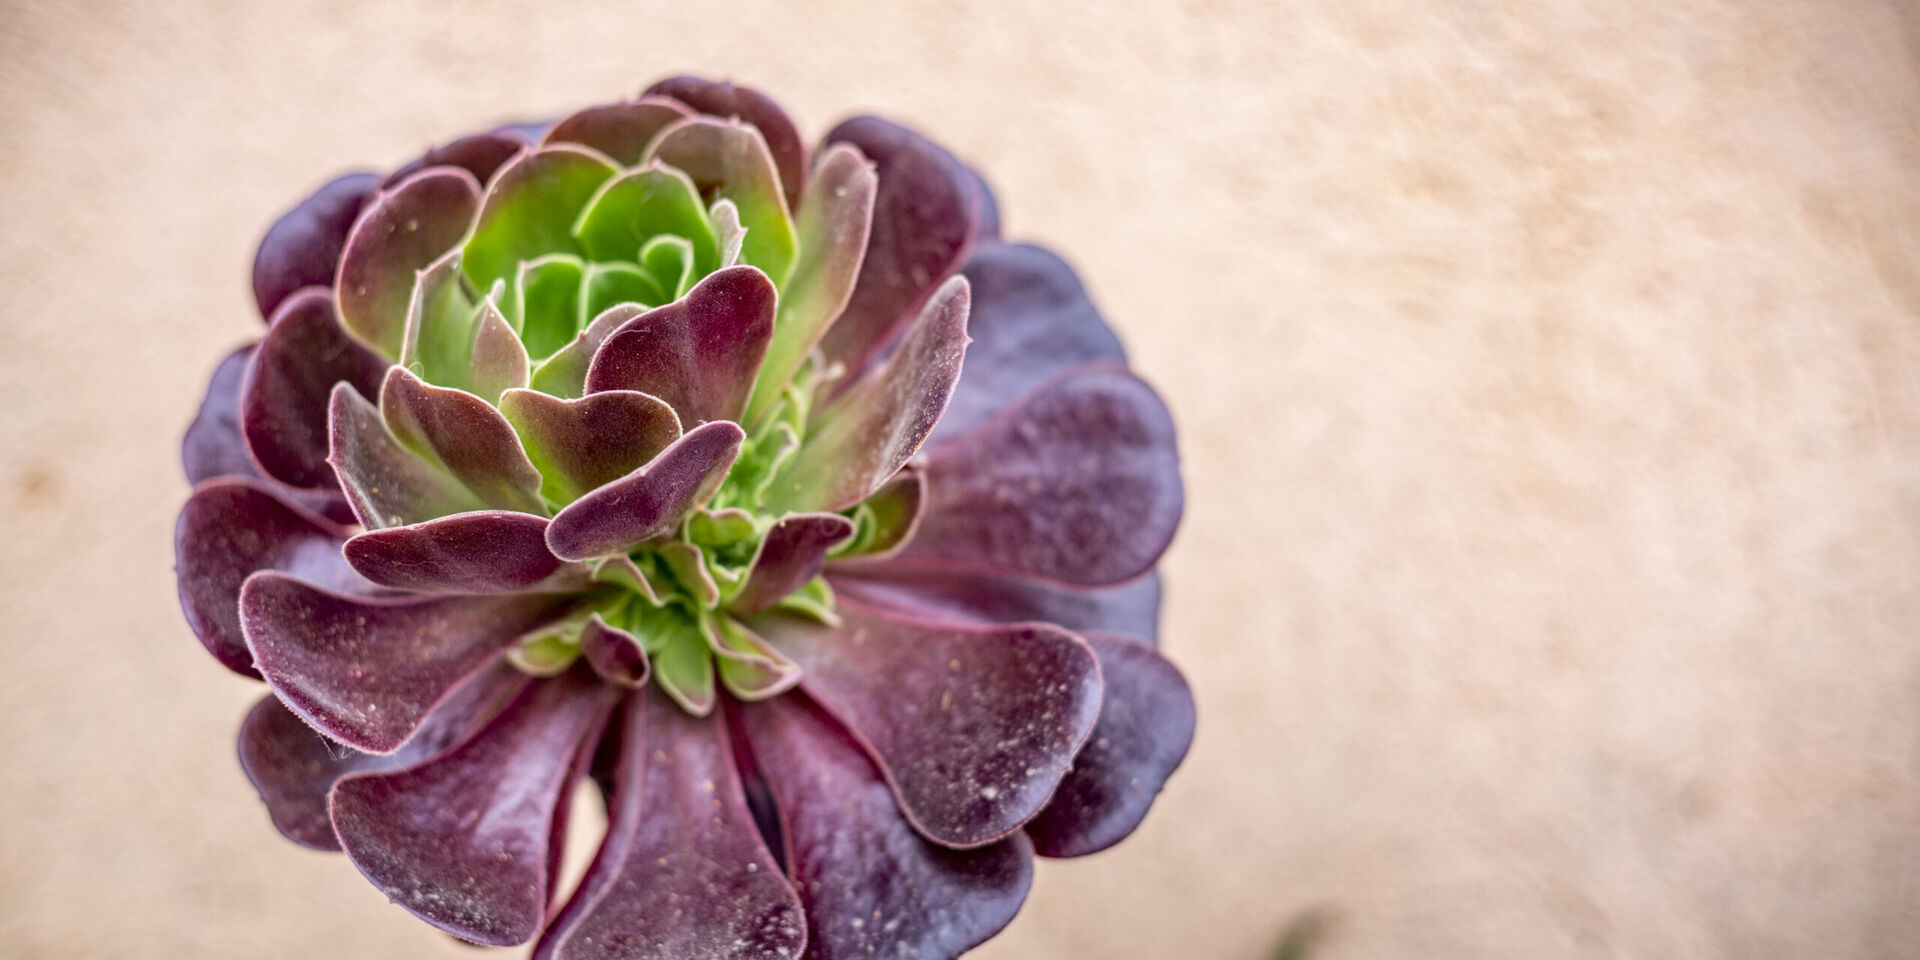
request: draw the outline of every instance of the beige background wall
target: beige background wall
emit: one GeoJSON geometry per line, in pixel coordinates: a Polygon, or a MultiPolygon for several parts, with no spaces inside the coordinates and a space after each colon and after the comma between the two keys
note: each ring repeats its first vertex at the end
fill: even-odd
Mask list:
{"type": "Polygon", "coordinates": [[[1203,727],[1189,764],[1138,836],[1108,856],[1043,868],[1027,911],[982,957],[1259,960],[1289,927],[1322,930],[1314,956],[1335,960],[1604,957],[1895,958],[1920,951],[1920,77],[1920,12],[1870,0],[1161,1],[1093,15],[1083,3],[298,3],[0,2],[0,955],[21,958],[450,958],[470,956],[388,905],[346,864],[279,841],[231,759],[230,735],[254,691],[203,656],[177,614],[170,570],[178,440],[217,353],[255,332],[246,280],[254,240],[283,205],[342,166],[387,166],[466,128],[626,94],[667,71],[726,73],[775,91],[814,133],[853,108],[873,108],[925,127],[992,172],[1013,233],[1067,250],[1182,422],[1192,503],[1169,564],[1168,644],[1199,690],[1203,727]]]}

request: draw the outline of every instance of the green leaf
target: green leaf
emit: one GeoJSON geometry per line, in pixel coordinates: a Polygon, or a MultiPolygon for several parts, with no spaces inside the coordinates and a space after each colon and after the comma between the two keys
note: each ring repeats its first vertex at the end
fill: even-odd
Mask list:
{"type": "Polygon", "coordinates": [[[656,607],[646,612],[632,632],[641,639],[651,658],[655,678],[666,694],[695,716],[707,716],[716,704],[714,664],[709,644],[691,616],[673,607],[656,607]]]}
{"type": "Polygon", "coordinates": [[[655,164],[627,172],[605,183],[580,212],[571,229],[580,246],[591,259],[604,262],[639,262],[643,245],[652,238],[663,234],[681,237],[691,244],[697,271],[702,276],[718,268],[718,251],[715,234],[695,184],[682,172],[655,164]]]}
{"type": "Polygon", "coordinates": [[[671,300],[651,274],[640,267],[630,263],[602,263],[594,262],[587,267],[585,279],[585,295],[581,305],[580,318],[597,317],[610,308],[624,304],[636,305],[649,309],[671,300]]]}
{"type": "Polygon", "coordinates": [[[664,128],[648,148],[648,157],[683,171],[709,198],[730,200],[738,209],[741,224],[747,230],[741,252],[743,261],[761,269],[780,286],[784,286],[795,259],[797,240],[777,169],[764,138],[752,124],[697,115],[664,128]]]}
{"type": "Polygon", "coordinates": [[[837,627],[841,624],[840,618],[834,611],[834,595],[831,587],[824,577],[815,577],[800,589],[784,598],[774,605],[774,609],[798,613],[826,626],[837,627]]]}
{"type": "Polygon", "coordinates": [[[453,250],[420,272],[413,291],[399,362],[429,382],[445,386],[464,387],[470,370],[477,306],[460,269],[461,255],[453,250]]]}
{"type": "Polygon", "coordinates": [[[535,360],[543,360],[570,342],[583,326],[581,296],[587,268],[579,258],[568,254],[551,254],[520,263],[516,285],[517,299],[514,316],[527,353],[535,360]]]}
{"type": "Polygon", "coordinates": [[[572,229],[589,200],[618,172],[613,163],[596,151],[570,143],[546,146],[517,156],[495,174],[465,246],[461,269],[480,287],[489,287],[496,282],[517,283],[519,263],[553,253],[580,253],[572,229]]]}
{"type": "MultiPolygon", "coordinates": [[[[666,295],[655,303],[660,304],[683,297],[705,274],[697,272],[696,259],[692,243],[684,237],[670,234],[661,234],[649,239],[640,250],[640,263],[666,295]]],[[[732,264],[722,263],[722,267],[732,264]]]]}

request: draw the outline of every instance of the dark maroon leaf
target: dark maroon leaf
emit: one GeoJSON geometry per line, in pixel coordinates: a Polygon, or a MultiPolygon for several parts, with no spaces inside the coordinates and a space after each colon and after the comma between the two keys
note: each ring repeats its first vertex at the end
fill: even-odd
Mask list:
{"type": "Polygon", "coordinates": [[[390,358],[399,358],[417,273],[452,249],[466,233],[480,204],[480,184],[462,168],[444,166],[426,169],[380,193],[357,222],[341,255],[336,289],[342,326],[390,358]]]}
{"type": "Polygon", "coordinates": [[[244,675],[258,678],[239,623],[239,597],[242,584],[250,574],[263,569],[279,570],[335,590],[360,593],[373,589],[342,560],[341,545],[350,532],[327,520],[296,507],[277,496],[265,481],[225,476],[198,486],[181,511],[174,533],[179,596],[186,620],[205,646],[224,666],[244,675]]]}
{"type": "Polygon", "coordinates": [[[588,107],[558,121],[545,135],[544,143],[571,142],[594,148],[625,167],[634,167],[641,163],[647,147],[659,131],[674,122],[692,115],[692,111],[674,99],[663,97],[644,97],[640,100],[588,107]]]}
{"type": "Polygon", "coordinates": [[[271,317],[284,299],[305,286],[331,286],[349,232],[366,203],[376,191],[380,179],[374,173],[358,172],[343,175],[324,185],[283,216],[267,231],[256,253],[252,271],[252,286],[262,319],[271,317]]]}
{"type": "Polygon", "coordinates": [[[285,300],[254,354],[243,381],[239,408],[241,432],[256,462],[264,474],[296,487],[326,489],[334,486],[333,472],[328,468],[328,398],[336,383],[346,383],[364,396],[373,397],[389,363],[348,335],[338,322],[329,290],[308,287],[285,300]]]}
{"type": "Polygon", "coordinates": [[[1088,632],[1084,637],[1100,661],[1104,693],[1100,716],[1093,733],[1048,806],[1026,828],[1040,854],[1053,857],[1083,856],[1103,850],[1122,840],[1138,826],[1165,782],[1185,757],[1194,732],[1195,708],[1191,692],[1179,670],[1150,646],[1131,637],[1088,632]]]}
{"type": "Polygon", "coordinates": [[[926,837],[951,847],[977,847],[1008,836],[1041,810],[1085,741],[1097,718],[1102,694],[1095,655],[1079,637],[1047,624],[977,627],[918,620],[840,599],[841,628],[830,628],[798,617],[769,615],[748,624],[804,669],[801,687],[848,728],[866,746],[888,778],[906,814],[926,837]]]}
{"type": "Polygon", "coordinates": [[[531,684],[480,732],[437,757],[397,771],[347,775],[334,787],[330,804],[336,834],[349,857],[374,885],[400,906],[457,937],[481,944],[506,946],[527,942],[538,934],[547,911],[558,868],[564,819],[572,788],[583,773],[617,697],[589,671],[576,670],[558,678],[531,684]]]}
{"type": "Polygon", "coordinates": [[[828,358],[843,361],[851,371],[859,372],[959,266],[976,233],[976,200],[971,173],[944,149],[908,129],[874,117],[860,117],[842,123],[828,134],[823,143],[849,142],[876,164],[879,179],[868,249],[850,302],[820,343],[828,358]]]}
{"type": "Polygon", "coordinates": [[[640,641],[630,632],[609,626],[598,614],[593,614],[580,634],[579,647],[582,655],[597,675],[608,682],[631,689],[638,689],[645,685],[650,673],[650,663],[640,641]]]}
{"type": "Polygon", "coordinates": [[[416,735],[395,753],[384,755],[364,753],[329,740],[292,713],[271,693],[261,699],[243,721],[237,747],[243,770],[260,795],[275,826],[288,838],[313,849],[340,850],[328,809],[328,795],[334,783],[347,774],[398,769],[430,759],[480,728],[523,688],[530,678],[503,662],[488,667],[454,690],[424,721],[416,735]]]}
{"type": "Polygon", "coordinates": [[[918,534],[888,566],[901,570],[913,569],[1035,577],[1070,584],[1097,586],[1126,581],[1149,570],[1170,542],[1182,513],[1183,493],[1172,418],[1151,387],[1119,367],[1083,367],[1053,380],[999,416],[929,452],[926,461],[929,500],[918,534]]]}
{"type": "Polygon", "coordinates": [[[907,821],[879,771],[850,737],[803,697],[789,695],[740,709],[756,760],[774,794],[786,842],[788,871],[806,909],[810,958],[833,960],[887,956],[950,960],[990,938],[1009,923],[1026,897],[1032,874],[1030,848],[1022,833],[973,850],[952,850],[927,841],[907,821]]]}
{"type": "Polygon", "coordinates": [[[1050,622],[1080,633],[1092,630],[1121,633],[1158,643],[1161,582],[1157,572],[1115,586],[1095,588],[1072,587],[1039,581],[970,574],[941,574],[891,571],[885,564],[845,565],[835,562],[829,566],[829,578],[837,594],[931,619],[984,623],[1050,622]]]}
{"type": "Polygon", "coordinates": [[[257,668],[289,708],[333,739],[366,752],[389,753],[405,743],[433,707],[464,679],[500,656],[521,635],[562,613],[567,598],[535,594],[476,597],[357,598],[325,590],[273,571],[249,577],[240,594],[240,620],[257,668]]]}
{"type": "Polygon", "coordinates": [[[255,478],[288,501],[343,525],[355,522],[354,514],[334,484],[325,489],[302,490],[263,476],[248,451],[240,430],[239,401],[246,368],[256,348],[252,344],[236,350],[224,357],[213,373],[201,405],[182,439],[182,464],[189,484],[196,486],[219,475],[255,478]]]}
{"type": "Polygon", "coordinates": [[[487,507],[484,502],[444,470],[403,447],[391,435],[377,408],[352,388],[342,383],[335,388],[329,410],[331,452],[328,462],[333,467],[342,490],[362,526],[374,531],[487,507]]]}
{"type": "Polygon", "coordinates": [[[589,394],[611,390],[633,390],[664,399],[688,426],[740,417],[773,330],[777,293],[767,276],[754,267],[740,266],[714,272],[694,287],[684,298],[630,320],[604,342],[594,357],[585,383],[589,394]]]}
{"type": "Polygon", "coordinates": [[[535,960],[627,960],[631,958],[683,958],[705,960],[793,960],[805,946],[805,924],[800,903],[759,834],[744,801],[723,715],[696,719],[651,688],[630,696],[608,832],[579,889],[557,916],[534,953],[535,960]]]}
{"type": "Polygon", "coordinates": [[[545,543],[546,519],[523,513],[489,510],[462,513],[409,525],[365,532],[347,541],[344,551],[347,560],[362,576],[383,586],[425,593],[483,594],[585,587],[585,569],[574,569],[572,578],[556,577],[566,565],[548,550],[545,543]]]}
{"type": "Polygon", "coordinates": [[[488,505],[503,510],[542,514],[547,511],[539,495],[542,477],[526,455],[510,423],[490,403],[465,391],[429,385],[403,367],[390,367],[380,393],[380,412],[390,432],[401,445],[444,469],[488,505]]]}
{"type": "Polygon", "coordinates": [[[519,434],[528,455],[545,479],[543,490],[554,502],[569,503],[587,492],[619,478],[648,463],[682,434],[679,418],[665,401],[637,391],[609,390],[570,401],[531,390],[509,390],[503,397],[499,409],[519,434]]]}
{"type": "Polygon", "coordinates": [[[738,118],[756,127],[766,142],[779,174],[779,179],[790,208],[798,209],[808,167],[806,146],[793,122],[778,104],[754,88],[689,76],[680,76],[657,82],[647,89],[646,94],[670,97],[704,114],[724,118],[738,118]]]}
{"type": "Polygon", "coordinates": [[[774,525],[762,541],[743,586],[730,604],[731,608],[744,614],[758,613],[769,608],[821,572],[827,552],[854,533],[854,524],[842,515],[825,513],[789,514],[774,525]]]}
{"type": "Polygon", "coordinates": [[[402,166],[389,176],[382,186],[390,188],[416,173],[431,167],[458,167],[472,174],[479,183],[486,184],[507,161],[529,147],[530,139],[508,128],[495,131],[468,136],[428,150],[420,157],[402,166]]]}
{"type": "Polygon", "coordinates": [[[643,541],[670,531],[715,493],[740,450],[745,435],[735,423],[717,420],[689,431],[646,466],[597,489],[562,509],[554,518],[547,531],[548,546],[562,559],[583,560],[623,553],[643,541]]]}

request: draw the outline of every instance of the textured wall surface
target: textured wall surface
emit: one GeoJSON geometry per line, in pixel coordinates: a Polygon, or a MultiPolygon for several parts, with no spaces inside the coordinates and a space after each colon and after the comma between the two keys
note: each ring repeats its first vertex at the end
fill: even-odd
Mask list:
{"type": "Polygon", "coordinates": [[[1261,960],[1290,928],[1316,958],[1909,958],[1920,940],[1920,67],[1920,13],[1869,0],[1316,0],[1184,0],[1104,16],[1056,3],[718,3],[0,2],[0,836],[0,954],[17,958],[461,958],[467,953],[386,904],[346,863],[281,842],[232,761],[231,732],[256,692],[205,657],[178,616],[170,567],[179,435],[221,350],[256,333],[246,281],[254,240],[284,205],[343,166],[387,166],[466,128],[626,94],[668,71],[725,73],[776,92],[812,132],[861,107],[926,127],[993,174],[1012,234],[1066,250],[1183,425],[1191,509],[1169,563],[1168,645],[1199,691],[1203,727],[1187,767],[1131,843],[1088,861],[1044,865],[1025,913],[979,957],[1261,960]]]}

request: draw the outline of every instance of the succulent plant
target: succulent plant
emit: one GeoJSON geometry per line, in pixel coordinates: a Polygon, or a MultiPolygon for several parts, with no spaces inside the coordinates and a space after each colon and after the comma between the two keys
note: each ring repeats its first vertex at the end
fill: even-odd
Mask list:
{"type": "Polygon", "coordinates": [[[979,176],[919,134],[869,116],[839,124],[813,156],[774,102],[749,88],[679,77],[548,125],[504,128],[447,143],[389,175],[351,174],[326,184],[272,225],[259,248],[252,280],[266,333],[221,361],[183,447],[192,492],[175,531],[180,595],[188,622],[221,664],[270,686],[240,729],[239,758],[280,831],[301,845],[343,851],[392,901],[459,939],[558,958],[956,956],[1005,927],[1028,892],[1032,856],[1079,856],[1129,835],[1187,750],[1195,712],[1185,680],[1155,649],[1161,586],[1154,568],[1178,525],[1183,498],[1172,420],[1062,260],[1042,248],[1001,241],[994,200],[979,176]],[[555,890],[571,791],[586,778],[599,784],[610,824],[584,878],[566,899],[555,890]]]}

